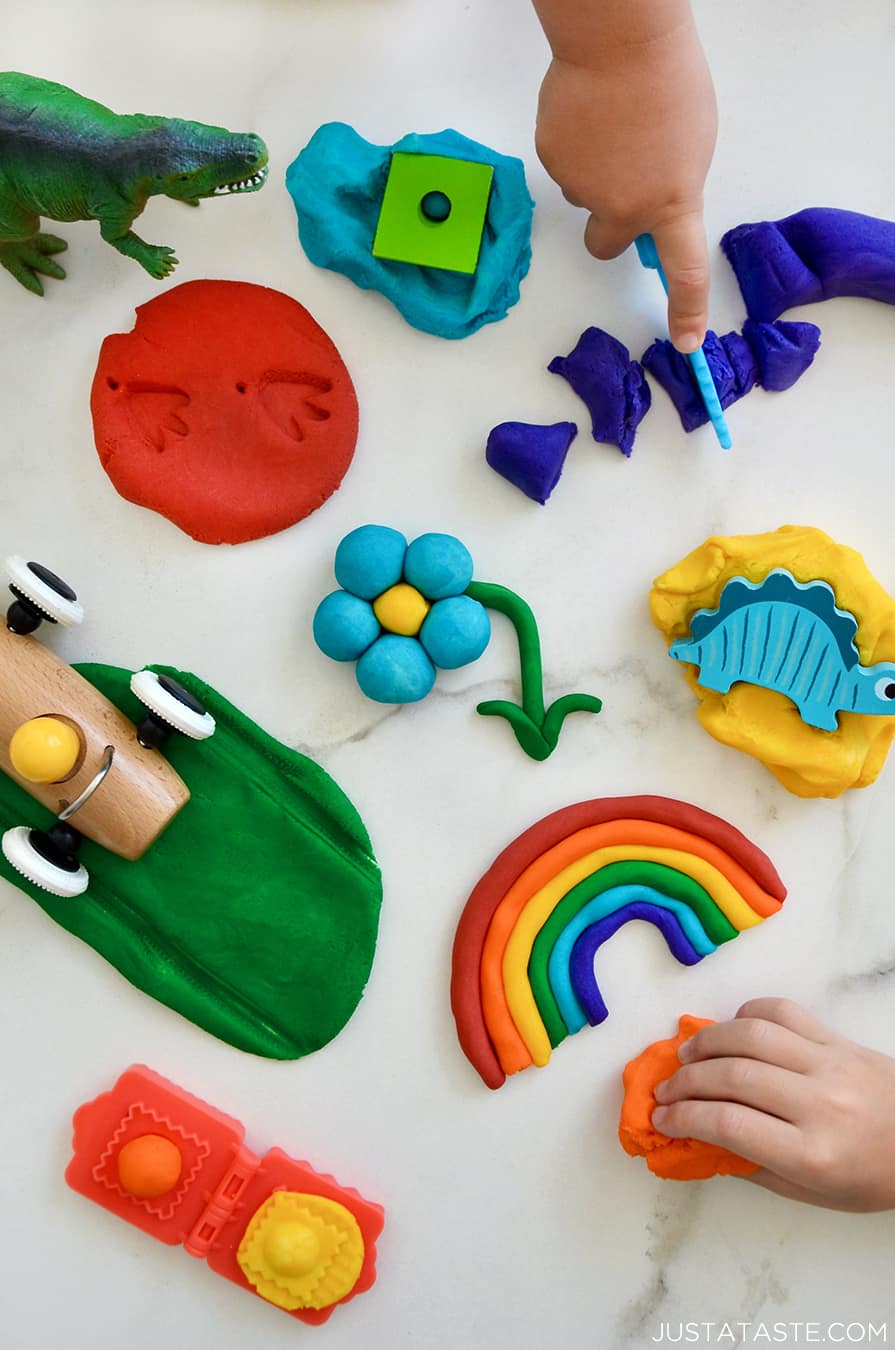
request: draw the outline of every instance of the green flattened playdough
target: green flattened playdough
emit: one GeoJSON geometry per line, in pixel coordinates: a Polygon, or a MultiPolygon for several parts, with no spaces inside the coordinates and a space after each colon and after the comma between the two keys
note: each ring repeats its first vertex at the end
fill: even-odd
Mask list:
{"type": "MultiPolygon", "coordinates": [[[[172,675],[202,700],[217,722],[216,736],[201,744],[174,736],[164,751],[191,791],[191,800],[141,860],[129,863],[85,839],[80,855],[91,876],[88,892],[78,900],[58,899],[30,885],[0,857],[0,873],[29,894],[52,919],[93,947],[137,987],[238,1049],[277,1059],[297,1059],[325,1045],[344,1027],[362,996],[373,961],[381,900],[381,878],[364,825],[348,798],[319,766],[273,739],[199,678],[164,667],[152,667],[172,675]]],[[[46,828],[51,815],[6,776],[0,774],[0,822],[46,828]]],[[[129,671],[91,663],[76,669],[128,715],[139,720],[142,709],[129,690],[129,671]]],[[[114,793],[114,771],[100,790],[114,793]]]]}
{"type": "Polygon", "coordinates": [[[567,1036],[568,1031],[550,985],[548,964],[551,952],[561,932],[590,899],[618,885],[648,885],[670,897],[686,904],[693,910],[711,941],[719,945],[737,936],[736,930],[703,887],[689,876],[663,864],[638,859],[609,864],[581,882],[564,896],[539,932],[534,942],[528,968],[529,982],[553,1049],[567,1036]]]}

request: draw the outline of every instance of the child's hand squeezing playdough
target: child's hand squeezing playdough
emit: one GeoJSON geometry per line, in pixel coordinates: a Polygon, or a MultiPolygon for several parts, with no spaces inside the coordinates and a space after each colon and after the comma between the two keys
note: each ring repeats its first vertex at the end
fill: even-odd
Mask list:
{"type": "Polygon", "coordinates": [[[640,232],[653,234],[669,285],[669,330],[673,343],[683,352],[695,351],[703,342],[708,320],[709,270],[703,220],[703,187],[714,149],[718,118],[712,81],[687,0],[533,0],[554,55],[541,89],[537,129],[537,153],[570,202],[591,212],[584,235],[587,249],[599,259],[611,259],[625,250],[640,232]]]}
{"type": "Polygon", "coordinates": [[[895,1208],[895,1168],[892,1161],[895,1138],[895,1059],[861,1046],[831,1031],[797,1004],[777,997],[748,1001],[731,1021],[706,1026],[682,1045],[678,1053],[683,1067],[655,1089],[660,1106],[652,1114],[653,1125],[667,1137],[691,1137],[722,1146],[761,1165],[749,1179],[788,1198],[845,1211],[876,1211],[895,1208]]]}

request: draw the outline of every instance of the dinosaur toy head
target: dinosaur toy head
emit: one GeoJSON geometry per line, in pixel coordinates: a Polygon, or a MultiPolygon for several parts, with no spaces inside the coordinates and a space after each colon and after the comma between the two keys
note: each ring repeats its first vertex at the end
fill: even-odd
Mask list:
{"type": "Polygon", "coordinates": [[[268,154],[265,144],[258,135],[231,133],[222,128],[172,119],[166,126],[164,162],[153,186],[153,192],[193,204],[204,198],[256,191],[266,182],[268,154]]]}
{"type": "Polygon", "coordinates": [[[857,680],[853,703],[843,705],[858,713],[895,714],[895,664],[888,662],[881,662],[869,667],[856,667],[857,680]]]}

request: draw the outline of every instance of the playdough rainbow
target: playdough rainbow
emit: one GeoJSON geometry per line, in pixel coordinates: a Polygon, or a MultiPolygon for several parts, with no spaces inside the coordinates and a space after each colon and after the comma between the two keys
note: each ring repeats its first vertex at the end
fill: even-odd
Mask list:
{"type": "Polygon", "coordinates": [[[730,824],[692,805],[660,796],[603,798],[575,804],[542,819],[505,849],[473,890],[459,922],[453,952],[451,999],[461,1047],[488,1087],[500,1088],[507,1074],[548,1062],[552,1050],[568,1033],[602,1022],[608,1014],[594,975],[594,954],[626,922],[640,918],[659,927],[673,955],[684,964],[695,964],[719,946],[780,910],[787,892],[768,857],[730,824]]]}

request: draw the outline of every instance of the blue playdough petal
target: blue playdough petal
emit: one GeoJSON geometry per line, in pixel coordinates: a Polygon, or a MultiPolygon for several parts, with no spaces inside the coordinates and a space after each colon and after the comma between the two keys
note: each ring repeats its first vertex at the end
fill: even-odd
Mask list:
{"type": "Polygon", "coordinates": [[[343,538],[336,551],[334,566],[336,580],[346,591],[370,601],[401,580],[407,543],[400,532],[389,527],[374,525],[365,525],[354,530],[343,538]]]}
{"type": "Polygon", "coordinates": [[[468,596],[460,595],[439,601],[432,607],[421,629],[420,640],[434,664],[442,669],[455,669],[478,659],[484,652],[490,639],[491,629],[489,616],[482,605],[468,596]]]}
{"type": "Polygon", "coordinates": [[[362,656],[356,667],[356,677],[361,690],[369,698],[380,703],[407,703],[421,700],[432,690],[436,676],[435,669],[417,639],[388,634],[382,637],[362,656]]]}
{"type": "Polygon", "coordinates": [[[325,597],[318,607],[313,620],[313,631],[315,642],[325,655],[337,661],[356,661],[380,634],[380,627],[369,602],[340,589],[325,597]]]}
{"type": "Polygon", "coordinates": [[[417,538],[409,545],[404,563],[404,575],[407,582],[417,588],[428,599],[434,601],[463,594],[473,577],[474,565],[472,557],[465,545],[454,536],[436,533],[427,533],[417,538]]]}

